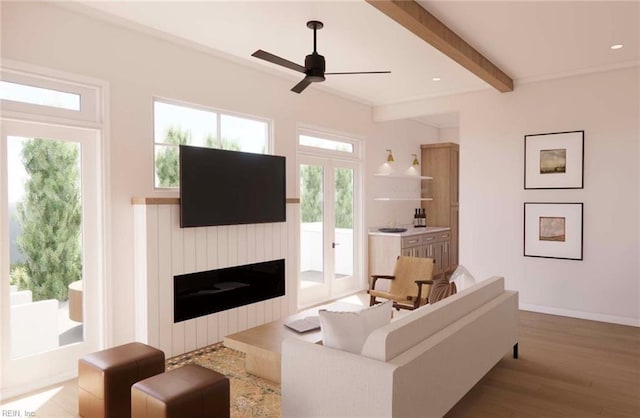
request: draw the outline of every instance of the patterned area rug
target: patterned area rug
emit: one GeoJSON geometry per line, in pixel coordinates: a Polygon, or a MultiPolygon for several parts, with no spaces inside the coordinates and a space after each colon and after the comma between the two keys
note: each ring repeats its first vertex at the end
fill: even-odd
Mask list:
{"type": "Polygon", "coordinates": [[[280,400],[280,386],[276,383],[248,374],[244,369],[244,354],[235,350],[225,347],[220,342],[185,354],[167,359],[167,371],[189,364],[196,364],[209,368],[226,376],[230,379],[230,391],[231,417],[236,418],[280,417],[281,413],[280,400]]]}

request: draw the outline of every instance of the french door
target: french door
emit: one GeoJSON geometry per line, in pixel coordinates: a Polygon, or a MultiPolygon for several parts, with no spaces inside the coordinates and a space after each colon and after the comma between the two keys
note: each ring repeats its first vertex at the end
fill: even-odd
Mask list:
{"type": "Polygon", "coordinates": [[[75,375],[79,357],[98,348],[101,328],[100,302],[101,270],[101,193],[98,130],[23,121],[3,119],[1,123],[0,160],[0,227],[2,244],[0,257],[1,297],[2,397],[12,396],[48,382],[52,383],[75,375]]]}
{"type": "Polygon", "coordinates": [[[314,156],[299,155],[300,211],[301,209],[300,242],[299,306],[307,306],[325,301],[357,291],[359,287],[360,265],[358,255],[361,247],[360,242],[359,176],[358,163],[314,156]]]}

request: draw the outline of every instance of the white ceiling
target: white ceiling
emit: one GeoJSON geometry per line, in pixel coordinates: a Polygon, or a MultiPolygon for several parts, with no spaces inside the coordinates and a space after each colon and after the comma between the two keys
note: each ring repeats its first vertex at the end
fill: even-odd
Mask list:
{"type": "MultiPolygon", "coordinates": [[[[313,83],[308,89],[320,88],[375,106],[490,88],[487,84],[362,0],[340,1],[230,1],[112,1],[106,2],[80,1],[84,6],[75,7],[130,26],[158,31],[210,48],[212,52],[289,79],[293,87],[301,78],[300,74],[250,56],[252,52],[261,49],[303,65],[305,56],[313,50],[313,33],[306,26],[307,20],[320,20],[326,25],[318,34],[318,52],[326,56],[327,72],[392,70],[391,75],[328,75],[325,83],[313,83]],[[433,82],[432,77],[440,77],[441,81],[433,82]]],[[[418,2],[515,80],[516,87],[520,83],[635,65],[640,63],[640,1],[615,2],[611,1],[420,1],[418,2]],[[610,46],[616,43],[625,44],[621,50],[610,50],[610,46]]],[[[432,121],[433,125],[452,124],[450,116],[445,122],[432,121]]]]}

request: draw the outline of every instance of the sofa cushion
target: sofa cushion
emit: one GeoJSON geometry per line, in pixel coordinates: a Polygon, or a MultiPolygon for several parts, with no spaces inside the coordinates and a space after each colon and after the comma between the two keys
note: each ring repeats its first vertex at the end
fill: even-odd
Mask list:
{"type": "Polygon", "coordinates": [[[372,331],[389,323],[391,319],[392,311],[392,301],[388,301],[357,312],[341,312],[325,310],[325,309],[319,311],[319,315],[323,341],[323,345],[329,347],[338,349],[354,353],[360,353],[365,340],[372,331]]]}
{"type": "Polygon", "coordinates": [[[481,306],[504,292],[504,277],[492,277],[463,290],[433,305],[423,306],[400,318],[372,332],[366,339],[361,352],[365,356],[383,361],[388,361],[481,306]]]}

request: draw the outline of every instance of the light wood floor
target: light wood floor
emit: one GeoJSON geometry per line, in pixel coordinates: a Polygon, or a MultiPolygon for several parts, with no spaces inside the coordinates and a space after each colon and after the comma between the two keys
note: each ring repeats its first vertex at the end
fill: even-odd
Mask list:
{"type": "MultiPolygon", "coordinates": [[[[490,417],[555,417],[568,418],[609,417],[640,417],[640,328],[616,325],[521,311],[520,318],[519,359],[514,361],[509,353],[447,414],[446,418],[471,417],[477,418],[490,417]]],[[[77,417],[77,380],[72,380],[60,385],[23,397],[3,403],[0,407],[0,417],[6,411],[24,411],[35,412],[37,417],[77,417]]]]}
{"type": "Polygon", "coordinates": [[[568,418],[609,417],[640,417],[640,328],[521,311],[519,323],[519,359],[515,360],[508,354],[447,414],[446,418],[471,417],[564,417],[568,418]]]}

